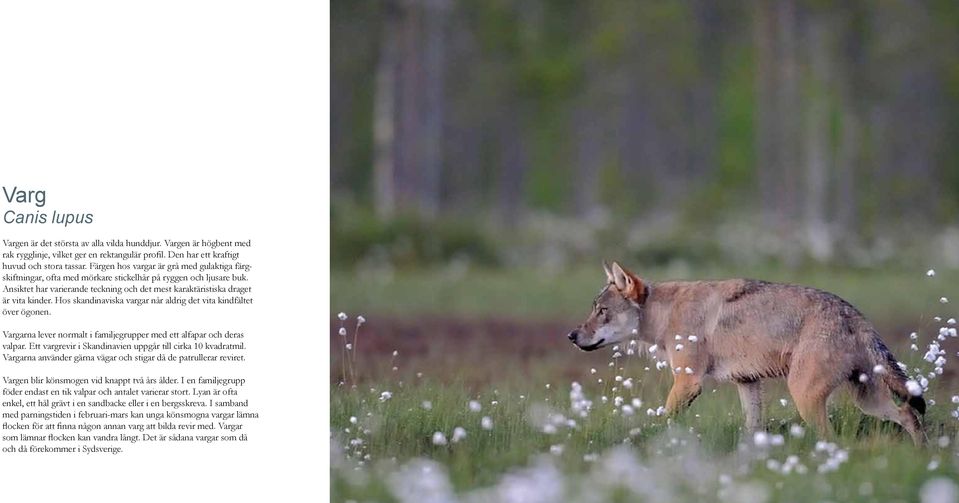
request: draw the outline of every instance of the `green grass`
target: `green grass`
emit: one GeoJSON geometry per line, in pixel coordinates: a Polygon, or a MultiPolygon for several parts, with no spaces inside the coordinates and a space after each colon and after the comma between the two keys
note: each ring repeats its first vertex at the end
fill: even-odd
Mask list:
{"type": "MultiPolygon", "coordinates": [[[[354,313],[415,317],[424,314],[439,314],[462,317],[514,317],[528,319],[560,318],[566,320],[586,315],[592,298],[606,280],[598,264],[595,268],[582,266],[559,272],[546,272],[529,269],[475,269],[463,272],[446,269],[437,269],[391,272],[334,270],[331,277],[332,307],[354,313]]],[[[690,270],[636,270],[643,277],[652,280],[746,277],[807,285],[833,292],[860,308],[869,318],[881,324],[896,323],[917,324],[923,316],[927,318],[940,314],[937,300],[942,296],[959,295],[955,285],[959,284],[959,270],[940,270],[934,278],[925,277],[925,270],[907,270],[893,269],[869,270],[814,268],[805,270],[765,269],[728,267],[690,270]]]]}
{"type": "Polygon", "coordinates": [[[742,419],[735,390],[729,384],[709,389],[682,415],[669,425],[664,417],[647,417],[645,409],[661,404],[668,388],[667,373],[653,371],[631,392],[611,392],[609,372],[600,371],[607,384],[600,384],[585,371],[583,389],[594,404],[587,418],[575,417],[576,427],[559,426],[555,434],[544,433],[537,410],[549,410],[570,418],[569,382],[541,383],[507,379],[475,395],[466,385],[425,377],[404,382],[367,383],[355,389],[335,389],[332,397],[331,420],[334,441],[346,450],[333,456],[333,501],[395,501],[396,477],[415,459],[433,460],[447,472],[451,490],[463,497],[497,486],[507,475],[543,463],[542,457],[562,475],[565,497],[575,499],[584,485],[599,484],[594,491],[601,501],[627,497],[632,478],[656,473],[656,488],[674,499],[718,500],[720,493],[760,488],[773,501],[861,501],[916,500],[922,483],[937,475],[956,479],[953,448],[937,446],[938,437],[956,438],[956,421],[948,416],[950,406],[947,396],[926,415],[931,446],[918,450],[897,426],[865,417],[842,395],[831,408],[837,447],[848,450],[848,460],[832,473],[818,474],[817,469],[829,456],[815,450],[816,436],[809,430],[800,439],[789,435],[789,426],[800,421],[791,402],[781,406],[779,397],[789,397],[779,385],[767,391],[767,431],[784,435],[785,445],[759,449],[739,432],[742,419]],[[631,417],[613,413],[613,395],[642,398],[644,406],[631,417]],[[809,472],[785,474],[766,467],[769,459],[783,464],[789,455],[796,455],[809,472]],[[467,430],[467,438],[456,444],[434,445],[431,439],[435,431],[444,432],[448,440],[457,425],[467,430]],[[489,416],[495,425],[488,432],[479,427],[482,416],[489,416]],[[635,463],[617,464],[613,452],[635,458],[635,463]],[[479,400],[482,412],[469,411],[468,400],[479,400]],[[380,392],[388,389],[394,394],[389,400],[379,401],[380,392]],[[563,445],[562,454],[550,454],[552,445],[563,445]],[[363,439],[360,447],[349,447],[349,439],[363,439]],[[721,476],[728,476],[734,481],[727,485],[720,484],[721,476]],[[627,439],[627,451],[613,451],[627,439]],[[599,454],[597,461],[583,459],[589,454],[599,454]],[[429,411],[421,406],[427,399],[433,405],[429,411]],[[937,459],[939,466],[930,470],[929,463],[937,459]],[[357,425],[350,422],[350,416],[358,417],[357,425]],[[613,466],[621,473],[607,473],[613,466]]]}
{"type": "MultiPolygon", "coordinates": [[[[690,409],[671,422],[645,413],[663,404],[672,378],[644,358],[630,357],[608,366],[600,353],[577,354],[560,341],[537,352],[509,351],[509,341],[491,332],[476,346],[444,344],[445,334],[429,325],[430,316],[442,316],[468,323],[470,319],[503,318],[574,321],[584,316],[603,279],[600,267],[580,267],[554,274],[531,270],[447,270],[332,272],[332,308],[385,323],[392,317],[410,320],[417,330],[386,335],[372,327],[361,335],[360,348],[381,348],[360,354],[362,381],[354,388],[334,383],[331,401],[333,501],[499,501],[508,489],[530,501],[918,501],[922,486],[938,476],[957,481],[955,444],[959,421],[951,417],[951,396],[959,391],[954,378],[933,380],[926,426],[931,445],[917,450],[900,427],[863,416],[844,392],[838,393],[830,408],[837,448],[849,456],[835,471],[817,472],[831,456],[816,449],[817,438],[809,428],[801,438],[790,437],[789,426],[802,423],[782,382],[772,381],[766,391],[766,430],[785,437],[784,445],[759,449],[739,430],[743,420],[735,387],[711,382],[690,409]],[[594,407],[585,419],[570,415],[570,382],[579,381],[594,407]],[[408,338],[427,338],[429,351],[391,357],[392,345],[408,338]],[[575,419],[575,427],[560,426],[553,435],[543,432],[543,409],[575,419]],[[642,399],[643,405],[629,418],[613,411],[614,396],[642,399]],[[430,440],[437,430],[450,438],[455,427],[465,428],[468,436],[462,442],[436,445],[430,440]],[[781,464],[793,455],[808,472],[783,474],[781,464]],[[613,380],[616,374],[634,378],[636,385],[627,391],[613,380]],[[481,417],[489,416],[495,426],[489,431],[480,428],[481,417]],[[481,413],[468,410],[470,399],[482,403],[481,413]],[[379,400],[382,391],[393,392],[389,400],[379,400]],[[551,453],[551,447],[560,445],[562,453],[551,453]]],[[[886,332],[884,338],[911,368],[931,369],[920,357],[939,325],[932,317],[957,317],[950,304],[939,304],[939,297],[956,297],[957,271],[940,270],[934,278],[925,277],[925,270],[800,270],[716,269],[641,271],[650,279],[748,277],[805,284],[832,291],[853,303],[886,332]],[[908,331],[920,330],[919,352],[908,352],[908,331]]],[[[947,345],[950,364],[956,349],[947,345]]]]}

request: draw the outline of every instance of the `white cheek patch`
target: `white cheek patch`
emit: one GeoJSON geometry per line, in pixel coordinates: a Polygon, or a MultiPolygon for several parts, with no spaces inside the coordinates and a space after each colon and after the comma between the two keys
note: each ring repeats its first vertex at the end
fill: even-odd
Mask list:
{"type": "Polygon", "coordinates": [[[594,335],[593,340],[596,341],[603,339],[607,342],[612,341],[616,333],[615,328],[608,324],[604,325],[597,330],[594,335]]]}

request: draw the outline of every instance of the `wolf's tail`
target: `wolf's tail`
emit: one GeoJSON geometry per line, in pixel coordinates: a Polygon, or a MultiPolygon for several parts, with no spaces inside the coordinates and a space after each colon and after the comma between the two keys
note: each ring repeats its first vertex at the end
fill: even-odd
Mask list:
{"type": "Polygon", "coordinates": [[[885,366],[885,370],[880,376],[883,383],[900,399],[906,403],[922,416],[926,412],[926,402],[921,395],[912,395],[906,385],[908,378],[896,359],[879,337],[873,330],[871,335],[872,343],[870,349],[875,364],[885,366]]]}

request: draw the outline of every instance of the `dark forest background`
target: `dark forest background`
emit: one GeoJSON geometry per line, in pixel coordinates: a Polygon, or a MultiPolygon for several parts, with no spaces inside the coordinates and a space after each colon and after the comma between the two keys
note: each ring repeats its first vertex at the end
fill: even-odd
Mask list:
{"type": "Polygon", "coordinates": [[[959,266],[959,2],[902,0],[830,2],[809,0],[755,1],[336,0],[332,1],[332,250],[334,266],[415,266],[442,263],[494,266],[564,265],[611,256],[641,264],[698,263],[772,263],[792,267],[815,263],[870,267],[894,264],[959,266]]]}

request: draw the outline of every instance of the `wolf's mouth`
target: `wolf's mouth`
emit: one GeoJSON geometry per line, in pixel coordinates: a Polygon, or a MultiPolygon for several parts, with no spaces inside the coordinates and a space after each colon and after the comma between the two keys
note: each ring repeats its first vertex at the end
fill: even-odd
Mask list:
{"type": "Polygon", "coordinates": [[[597,349],[605,342],[605,338],[603,338],[594,344],[586,346],[578,346],[581,350],[586,351],[592,351],[597,349]]]}

